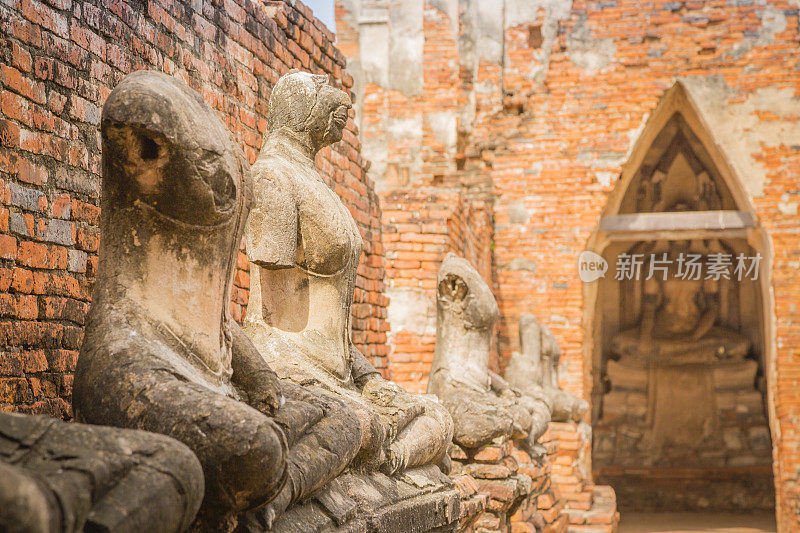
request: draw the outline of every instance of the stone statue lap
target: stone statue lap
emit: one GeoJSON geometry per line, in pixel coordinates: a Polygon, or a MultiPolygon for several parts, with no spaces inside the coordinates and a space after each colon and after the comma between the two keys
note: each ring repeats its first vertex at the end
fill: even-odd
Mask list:
{"type": "Polygon", "coordinates": [[[239,513],[265,504],[283,493],[300,499],[340,473],[355,454],[359,421],[343,403],[279,380],[229,313],[232,282],[244,225],[253,197],[248,165],[225,125],[194,91],[175,78],[149,70],[127,75],[107,98],[102,115],[103,167],[100,258],[95,288],[75,377],[73,406],[80,421],[146,430],[174,437],[188,446],[198,457],[204,470],[206,493],[200,513],[203,524],[215,530],[232,529],[239,513]]]}
{"type": "Polygon", "coordinates": [[[188,529],[203,499],[203,474],[198,460],[187,447],[168,437],[140,431],[68,423],[47,417],[0,413],[0,530],[10,533],[68,533],[84,531],[109,531],[127,533],[146,531],[179,532],[188,529]]]}
{"type": "Polygon", "coordinates": [[[528,451],[534,452],[536,440],[546,431],[549,420],[549,409],[543,402],[520,393],[499,376],[489,370],[489,359],[494,325],[499,316],[497,304],[489,288],[474,268],[465,260],[449,253],[443,261],[438,274],[437,297],[437,335],[434,359],[428,383],[428,392],[437,395],[447,408],[454,420],[454,442],[465,448],[478,448],[499,437],[504,437],[519,440],[528,451]]]}

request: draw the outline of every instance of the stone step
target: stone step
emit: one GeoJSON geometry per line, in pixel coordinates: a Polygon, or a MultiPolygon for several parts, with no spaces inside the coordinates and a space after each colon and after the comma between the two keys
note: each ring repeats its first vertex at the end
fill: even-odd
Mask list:
{"type": "Polygon", "coordinates": [[[570,525],[566,528],[567,533],[616,533],[616,526],[612,525],[570,525]]]}

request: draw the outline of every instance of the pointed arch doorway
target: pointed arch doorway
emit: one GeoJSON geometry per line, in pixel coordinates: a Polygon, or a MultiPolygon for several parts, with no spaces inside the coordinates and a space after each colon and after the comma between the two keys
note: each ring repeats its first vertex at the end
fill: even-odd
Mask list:
{"type": "Polygon", "coordinates": [[[771,248],[768,235],[759,225],[756,210],[685,88],[680,81],[665,93],[643,130],[586,248],[608,261],[606,277],[584,285],[585,359],[590,372],[594,430],[593,467],[597,481],[615,487],[621,510],[719,510],[746,511],[775,508],[770,422],[774,417],[768,384],[774,379],[774,310],[771,288],[771,248]]]}

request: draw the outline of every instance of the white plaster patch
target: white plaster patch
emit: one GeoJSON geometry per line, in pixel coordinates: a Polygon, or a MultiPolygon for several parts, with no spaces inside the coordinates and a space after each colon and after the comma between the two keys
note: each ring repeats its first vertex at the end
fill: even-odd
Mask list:
{"type": "Polygon", "coordinates": [[[386,171],[388,152],[388,148],[385,137],[379,138],[367,138],[362,140],[362,151],[365,158],[371,162],[369,173],[375,184],[376,190],[380,191],[385,184],[383,179],[386,171]]]}
{"type": "Polygon", "coordinates": [[[361,21],[359,36],[359,52],[365,83],[373,83],[387,88],[389,76],[388,68],[389,64],[389,39],[388,16],[385,20],[377,21],[361,21]]]}
{"type": "Polygon", "coordinates": [[[489,81],[482,81],[474,85],[476,93],[481,94],[494,94],[499,88],[498,84],[493,83],[489,81]]]}
{"type": "Polygon", "coordinates": [[[573,29],[567,36],[567,55],[574,64],[585,71],[587,75],[595,74],[607,66],[614,58],[616,51],[616,45],[611,38],[598,39],[591,37],[591,31],[586,23],[586,16],[583,15],[573,29]]]}
{"type": "Polygon", "coordinates": [[[639,126],[631,130],[627,133],[629,140],[629,145],[626,153],[624,157],[625,161],[629,160],[632,153],[635,145],[639,137],[644,129],[646,124],[650,117],[650,113],[646,113],[642,118],[639,126]]]}
{"type": "Polygon", "coordinates": [[[721,147],[742,181],[746,191],[755,196],[762,196],[767,170],[754,156],[762,152],[764,146],[795,145],[800,137],[800,122],[793,119],[800,115],[800,98],[795,97],[793,88],[782,88],[772,87],[759,89],[750,94],[743,103],[728,103],[736,94],[721,77],[684,78],[683,83],[699,110],[715,140],[721,147]],[[758,111],[770,112],[780,118],[762,122],[757,115],[758,111]]]}
{"type": "Polygon", "coordinates": [[[761,24],[756,36],[746,37],[733,46],[730,55],[736,59],[740,58],[755,46],[763,46],[773,43],[776,34],[785,31],[787,27],[787,22],[786,17],[782,10],[776,8],[770,5],[761,10],[759,14],[761,24]]]}
{"type": "Polygon", "coordinates": [[[618,173],[603,171],[595,172],[595,176],[599,184],[604,187],[608,187],[614,181],[618,175],[618,173]]]}
{"type": "Polygon", "coordinates": [[[459,0],[428,0],[430,6],[438,10],[448,18],[454,36],[458,36],[459,14],[458,7],[459,0]]]}
{"type": "Polygon", "coordinates": [[[476,16],[477,28],[476,51],[479,58],[491,63],[500,64],[503,59],[503,47],[504,31],[503,10],[498,8],[498,0],[474,0],[476,3],[477,18],[476,16]]]}
{"type": "Polygon", "coordinates": [[[422,127],[422,116],[421,114],[411,118],[389,118],[384,121],[387,133],[392,137],[396,139],[421,139],[423,134],[422,127]]]}
{"type": "Polygon", "coordinates": [[[552,326],[556,326],[564,328],[569,328],[570,324],[569,320],[564,316],[555,314],[551,314],[548,324],[552,327],[552,326]]]}
{"type": "Polygon", "coordinates": [[[437,113],[429,113],[425,115],[425,120],[433,133],[436,141],[443,144],[448,153],[455,150],[457,139],[457,134],[458,114],[454,112],[439,112],[437,113]]]}
{"type": "Polygon", "coordinates": [[[511,27],[535,21],[540,10],[545,9],[548,16],[558,20],[566,20],[570,15],[573,3],[572,0],[506,0],[505,19],[506,27],[511,27]]]}
{"type": "Polygon", "coordinates": [[[526,224],[529,220],[531,215],[531,211],[526,208],[523,202],[519,201],[517,202],[513,202],[509,205],[508,210],[510,222],[516,224],[526,224]]]}
{"type": "Polygon", "coordinates": [[[519,271],[528,271],[534,273],[536,273],[538,269],[536,262],[525,258],[514,258],[508,265],[508,270],[519,271]]]}
{"type": "Polygon", "coordinates": [[[781,197],[781,199],[778,203],[778,209],[782,214],[787,215],[796,215],[798,212],[798,201],[791,201],[791,196],[785,192],[781,197]]]}
{"type": "Polygon", "coordinates": [[[398,91],[407,96],[413,96],[421,93],[423,84],[423,50],[424,46],[423,17],[424,5],[423,0],[395,0],[390,4],[389,43],[388,65],[389,73],[389,88],[398,91]]]}
{"type": "Polygon", "coordinates": [[[774,36],[786,30],[787,26],[787,21],[783,11],[771,5],[763,10],[760,16],[762,27],[762,36],[770,42],[774,41],[774,36]]]}
{"type": "Polygon", "coordinates": [[[626,162],[626,158],[615,152],[600,152],[596,159],[591,162],[592,168],[602,168],[607,169],[612,167],[615,169],[619,169],[626,162]]]}
{"type": "Polygon", "coordinates": [[[391,326],[391,332],[407,331],[419,335],[436,335],[436,308],[434,298],[428,295],[424,289],[412,288],[390,288],[386,290],[390,301],[387,312],[388,320],[391,326]]]}
{"type": "Polygon", "coordinates": [[[471,133],[473,129],[476,116],[476,96],[474,90],[467,93],[467,100],[465,104],[459,112],[459,127],[463,129],[466,133],[471,133]]]}

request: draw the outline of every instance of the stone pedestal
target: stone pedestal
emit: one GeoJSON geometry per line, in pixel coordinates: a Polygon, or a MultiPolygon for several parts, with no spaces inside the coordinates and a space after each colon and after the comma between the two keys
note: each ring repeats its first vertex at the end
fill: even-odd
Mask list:
{"type": "MultiPolygon", "coordinates": [[[[392,533],[398,531],[398,525],[402,525],[402,531],[417,533],[458,531],[461,517],[461,491],[437,467],[431,465],[406,471],[402,475],[387,476],[376,472],[360,474],[348,473],[337,478],[305,503],[292,506],[276,523],[270,531],[277,533],[346,532],[351,533],[392,533]]],[[[251,525],[246,531],[258,530],[251,525]]]]}
{"type": "MultiPolygon", "coordinates": [[[[563,504],[554,493],[551,478],[553,456],[555,452],[555,448],[552,443],[544,442],[545,454],[539,458],[532,458],[524,451],[516,449],[512,452],[519,464],[519,472],[529,476],[532,481],[531,495],[522,502],[511,517],[511,531],[515,533],[562,532],[566,523],[566,519],[563,515],[563,504]]],[[[539,443],[543,442],[546,437],[541,437],[539,443]]]]}
{"type": "Polygon", "coordinates": [[[590,431],[588,425],[568,422],[550,424],[548,430],[538,441],[546,452],[540,457],[532,458],[524,451],[516,448],[513,441],[501,441],[469,451],[455,445],[452,457],[456,477],[467,475],[474,480],[478,494],[484,494],[487,499],[485,512],[461,531],[481,533],[615,533],[619,521],[614,490],[610,487],[593,485],[590,473],[590,431]]]}
{"type": "Polygon", "coordinates": [[[479,492],[479,486],[476,480],[468,474],[459,474],[454,476],[454,483],[460,494],[461,501],[459,527],[459,531],[467,533],[471,533],[475,531],[475,524],[485,511],[488,500],[488,495],[484,493],[479,492]]]}
{"type": "Polygon", "coordinates": [[[534,483],[530,476],[520,471],[520,465],[512,441],[499,439],[493,443],[479,448],[468,450],[455,445],[451,456],[453,460],[453,471],[451,475],[470,475],[475,481],[478,493],[485,495],[486,501],[485,511],[477,519],[468,531],[479,533],[497,532],[504,533],[512,530],[512,518],[522,506],[528,508],[531,497],[535,503],[534,483]]]}
{"type": "Polygon", "coordinates": [[[772,456],[771,438],[762,395],[755,387],[757,363],[751,360],[723,362],[708,366],[713,388],[710,403],[705,407],[712,430],[687,443],[675,442],[676,439],[659,440],[648,437],[654,432],[649,407],[653,376],[644,368],[632,368],[613,361],[609,362],[608,374],[612,382],[612,390],[604,396],[602,417],[595,426],[594,459],[597,474],[603,481],[618,488],[620,504],[623,509],[648,511],[669,510],[708,510],[748,511],[755,509],[771,509],[774,504],[771,462],[772,456]]]}

